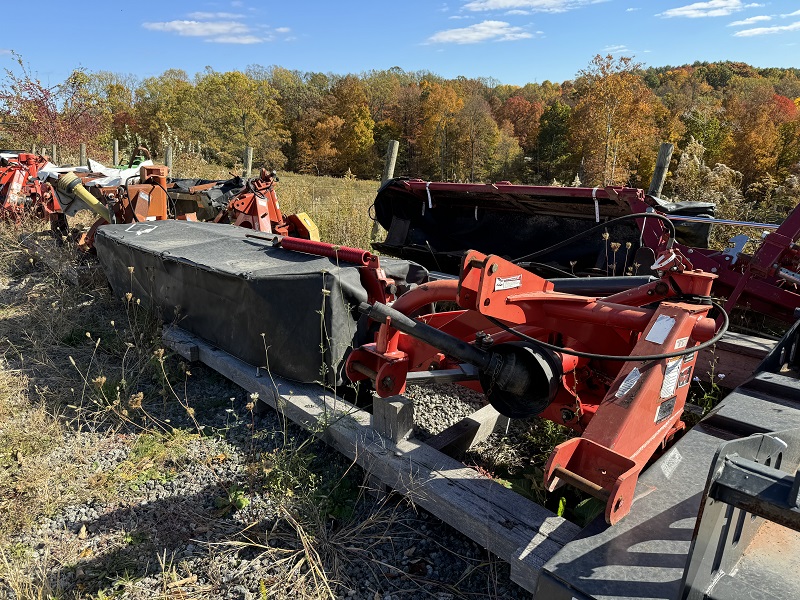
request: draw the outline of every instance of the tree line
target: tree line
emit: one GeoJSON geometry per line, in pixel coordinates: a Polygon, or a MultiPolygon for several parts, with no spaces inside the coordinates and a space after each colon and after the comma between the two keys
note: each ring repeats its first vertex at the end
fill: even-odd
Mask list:
{"type": "Polygon", "coordinates": [[[75,70],[64,82],[49,87],[42,84],[20,57],[0,86],[0,122],[5,122],[3,145],[76,147],[82,141],[94,150],[107,149],[114,138],[146,146],[158,157],[168,144],[200,154],[205,160],[231,167],[241,162],[243,147],[252,145],[257,164],[304,173],[377,179],[389,139],[400,141],[396,174],[446,181],[509,181],[534,184],[625,184],[647,188],[660,142],[672,142],[680,149],[702,147],[702,159],[707,165],[723,164],[741,174],[742,189],[763,189],[765,178],[777,185],[800,171],[800,69],[760,69],[738,62],[700,63],[675,67],[644,68],[628,57],[597,56],[570,81],[506,85],[490,78],[443,78],[427,71],[410,72],[397,68],[344,75],[295,71],[276,66],[252,65],[242,71],[219,72],[209,67],[192,77],[178,68],[144,79],[118,73],[75,70]]]}

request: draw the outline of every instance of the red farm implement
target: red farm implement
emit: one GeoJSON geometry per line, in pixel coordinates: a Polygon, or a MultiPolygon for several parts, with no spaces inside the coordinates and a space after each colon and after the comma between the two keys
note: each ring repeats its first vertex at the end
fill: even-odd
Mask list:
{"type": "Polygon", "coordinates": [[[658,213],[677,223],[677,239],[674,247],[691,260],[696,267],[717,275],[711,294],[725,300],[726,309],[744,308],[791,323],[795,309],[800,307],[800,255],[796,244],[800,235],[800,209],[793,210],[781,225],[763,224],[715,219],[713,203],[672,203],[647,195],[643,190],[623,187],[585,188],[522,186],[507,183],[485,184],[430,183],[418,180],[391,180],[381,188],[375,202],[376,218],[389,231],[385,241],[374,246],[386,254],[417,260],[429,268],[455,273],[462,253],[470,248],[512,259],[524,259],[526,268],[547,276],[645,273],[664,246],[664,224],[658,219],[629,218],[632,213],[658,213]],[[741,235],[734,238],[730,249],[715,250],[708,247],[710,226],[734,225],[770,231],[750,255],[743,250],[749,238],[741,235]],[[590,238],[585,232],[594,224],[606,224],[590,238]]]}

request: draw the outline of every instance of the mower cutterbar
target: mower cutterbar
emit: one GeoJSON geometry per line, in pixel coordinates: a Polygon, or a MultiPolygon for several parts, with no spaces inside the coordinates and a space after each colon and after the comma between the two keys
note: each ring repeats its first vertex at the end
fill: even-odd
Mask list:
{"type": "Polygon", "coordinates": [[[375,342],[353,351],[345,370],[351,381],[372,380],[381,397],[403,393],[408,372],[454,370],[467,363],[477,368],[479,385],[498,412],[513,418],[537,415],[573,429],[581,436],[560,444],[552,453],[545,469],[546,486],[552,490],[566,483],[606,501],[605,520],[613,525],[630,511],[638,475],[659,448],[663,448],[685,426],[681,419],[698,351],[715,338],[716,323],[707,316],[712,304],[708,300],[715,275],[695,270],[683,256],[670,250],[663,254],[658,264],[662,277],[654,282],[601,299],[555,292],[552,283],[497,256],[471,251],[464,256],[459,279],[433,282],[406,293],[391,307],[378,303],[362,305],[362,311],[381,324],[375,342]],[[455,301],[462,310],[428,314],[415,319],[410,316],[433,302],[455,301]]]}

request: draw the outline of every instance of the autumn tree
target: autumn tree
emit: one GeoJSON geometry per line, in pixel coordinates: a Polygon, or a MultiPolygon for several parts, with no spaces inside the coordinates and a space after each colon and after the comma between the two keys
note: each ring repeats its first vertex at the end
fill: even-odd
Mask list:
{"type": "Polygon", "coordinates": [[[534,170],[529,179],[539,183],[549,183],[554,180],[569,181],[574,174],[573,164],[574,158],[570,150],[569,137],[569,128],[572,110],[569,105],[560,101],[556,101],[545,109],[540,122],[540,126],[536,141],[534,156],[534,170]]]}
{"type": "Polygon", "coordinates": [[[575,153],[584,159],[585,184],[604,185],[627,182],[636,169],[644,152],[654,153],[657,146],[656,114],[659,106],[657,99],[636,73],[639,66],[627,57],[614,58],[610,55],[604,57],[597,55],[591,62],[588,68],[579,72],[575,87],[577,101],[571,117],[570,137],[575,153]]]}
{"type": "Polygon", "coordinates": [[[791,154],[791,148],[798,144],[791,139],[781,140],[781,127],[791,137],[792,122],[797,119],[797,112],[791,100],[776,94],[771,83],[763,79],[750,79],[736,78],[726,93],[725,104],[727,118],[731,121],[731,141],[729,151],[730,165],[743,174],[745,187],[754,182],[763,174],[777,175],[782,151],[784,162],[791,154]]]}
{"type": "Polygon", "coordinates": [[[192,138],[200,140],[205,145],[205,151],[212,159],[229,167],[243,160],[243,153],[246,146],[253,146],[255,163],[274,168],[283,168],[286,159],[281,150],[282,146],[288,138],[288,133],[284,126],[282,110],[277,101],[278,93],[267,80],[254,79],[239,71],[218,72],[208,68],[195,82],[196,110],[189,120],[188,125],[192,138]]]}
{"type": "Polygon", "coordinates": [[[4,113],[11,123],[7,126],[17,144],[29,147],[35,145],[40,147],[55,144],[64,151],[76,154],[80,143],[87,143],[90,149],[95,150],[108,128],[109,122],[99,97],[90,88],[90,76],[86,71],[79,69],[72,72],[63,82],[52,85],[44,85],[19,56],[15,54],[17,70],[6,69],[5,78],[0,87],[0,113],[4,113]]]}
{"type": "Polygon", "coordinates": [[[425,177],[436,177],[444,181],[457,178],[459,141],[460,132],[457,119],[465,103],[458,95],[454,87],[435,82],[431,83],[426,81],[422,85],[422,121],[418,137],[421,156],[420,165],[421,175],[425,177]]]}
{"type": "Polygon", "coordinates": [[[338,152],[334,167],[337,175],[344,175],[348,170],[362,178],[374,177],[379,168],[374,151],[374,122],[370,114],[366,92],[360,80],[352,74],[342,78],[332,86],[331,95],[330,115],[341,119],[342,124],[334,140],[335,146],[338,152]]]}
{"type": "Polygon", "coordinates": [[[330,77],[321,73],[304,73],[275,66],[267,69],[254,65],[248,68],[248,73],[251,77],[266,79],[278,93],[277,99],[284,116],[284,120],[290,136],[282,147],[282,151],[287,158],[287,168],[303,172],[314,172],[316,163],[328,163],[331,157],[330,150],[321,150],[327,157],[324,161],[310,155],[313,144],[312,138],[318,137],[319,132],[312,135],[312,130],[324,115],[322,110],[330,91],[330,77]]]}
{"type": "Polygon", "coordinates": [[[512,96],[505,101],[496,112],[497,122],[501,124],[506,121],[512,125],[514,135],[517,139],[519,145],[528,152],[532,152],[536,142],[540,125],[540,121],[545,108],[541,102],[531,102],[520,96],[512,96]]]}
{"type": "Polygon", "coordinates": [[[491,115],[489,103],[483,98],[476,94],[466,99],[457,119],[467,151],[463,159],[462,178],[468,177],[470,182],[485,180],[491,171],[491,161],[500,137],[500,130],[491,115]]]}
{"type": "Polygon", "coordinates": [[[135,117],[137,125],[136,132],[152,152],[158,154],[163,152],[162,136],[167,124],[178,137],[188,138],[191,134],[190,123],[197,115],[198,105],[194,87],[185,71],[177,69],[169,69],[160,75],[148,78],[142,81],[135,91],[135,117]]]}

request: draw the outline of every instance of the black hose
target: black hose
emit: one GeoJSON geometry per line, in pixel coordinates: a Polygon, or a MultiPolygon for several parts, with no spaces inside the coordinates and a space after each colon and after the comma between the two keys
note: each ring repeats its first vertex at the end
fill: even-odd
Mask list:
{"type": "Polygon", "coordinates": [[[579,239],[615,223],[632,219],[638,219],[655,218],[667,224],[667,228],[669,232],[669,240],[667,244],[667,249],[671,248],[675,240],[676,235],[675,226],[669,218],[656,212],[652,213],[638,213],[620,216],[590,228],[568,239],[548,247],[515,259],[510,262],[517,263],[541,256],[569,245],[579,239]]]}
{"type": "Polygon", "coordinates": [[[659,360],[683,356],[703,350],[716,343],[727,331],[729,324],[729,317],[723,307],[712,301],[712,305],[719,310],[723,318],[723,322],[716,334],[709,340],[694,347],[668,353],[651,355],[629,356],[620,356],[589,353],[561,347],[541,341],[511,328],[495,318],[487,316],[487,319],[502,329],[525,340],[553,351],[568,355],[591,359],[627,362],[633,362],[653,360],[659,360]]]}

